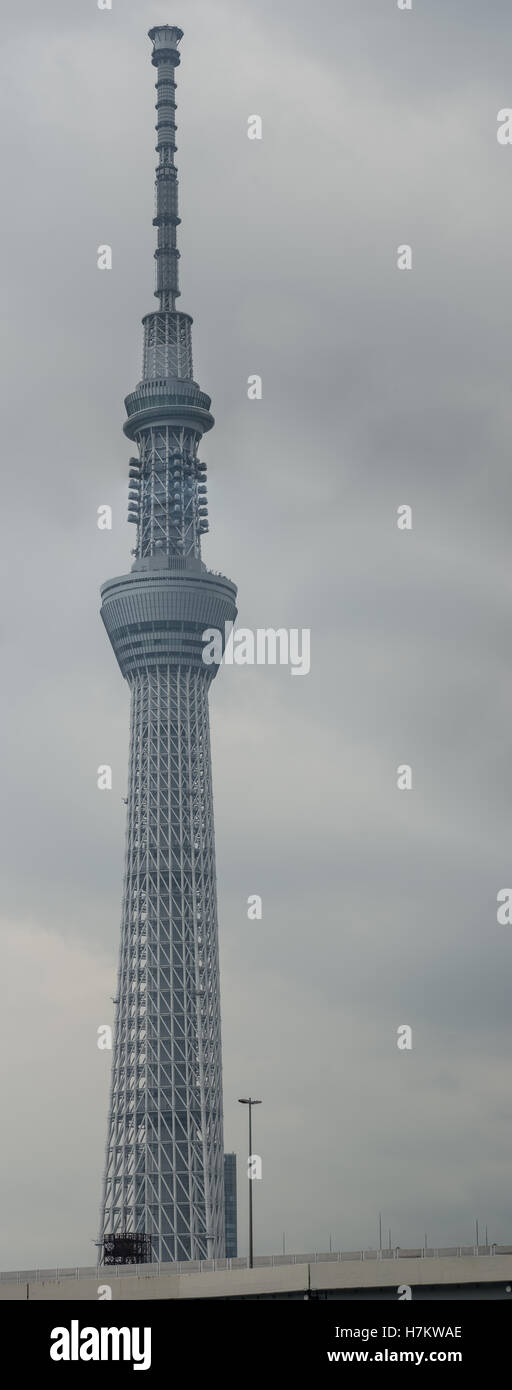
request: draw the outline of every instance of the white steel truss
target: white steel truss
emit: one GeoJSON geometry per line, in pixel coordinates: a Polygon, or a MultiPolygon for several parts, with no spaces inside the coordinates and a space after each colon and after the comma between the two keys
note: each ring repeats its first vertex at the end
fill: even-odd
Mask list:
{"type": "Polygon", "coordinates": [[[155,1260],[184,1260],[221,1257],[224,1247],[223,1141],[218,943],[207,672],[170,667],[132,679],[129,799],[123,911],[102,1228],[102,1234],[131,1230],[151,1234],[155,1260]]]}
{"type": "Polygon", "coordinates": [[[141,472],[140,479],[140,515],[136,548],[137,556],[144,557],[159,552],[199,557],[202,517],[206,515],[206,502],[198,491],[201,481],[197,469],[197,451],[200,435],[193,430],[168,425],[140,431],[139,438],[141,472]]]}

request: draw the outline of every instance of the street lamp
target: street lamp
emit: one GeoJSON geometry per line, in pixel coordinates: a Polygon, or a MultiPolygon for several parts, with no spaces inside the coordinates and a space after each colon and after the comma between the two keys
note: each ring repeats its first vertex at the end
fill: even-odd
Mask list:
{"type": "Polygon", "coordinates": [[[252,1106],[263,1103],[261,1101],[250,1098],[239,1098],[239,1103],[249,1105],[249,1159],[248,1168],[249,1190],[249,1268],[253,1268],[253,1215],[252,1192],[252,1180],[250,1170],[250,1162],[252,1155],[252,1106]]]}

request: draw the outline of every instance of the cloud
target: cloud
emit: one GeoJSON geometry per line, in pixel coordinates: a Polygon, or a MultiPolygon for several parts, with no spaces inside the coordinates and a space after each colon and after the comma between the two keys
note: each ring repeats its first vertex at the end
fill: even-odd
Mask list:
{"type": "MultiPolygon", "coordinates": [[[[237,581],[243,626],[311,626],[312,674],[298,682],[282,667],[221,670],[211,700],[221,945],[226,1146],[238,1151],[243,1224],[246,1118],[236,1098],[248,1088],[263,1097],[256,1124],[265,1175],[256,1195],[257,1247],[321,1248],[332,1234],[346,1249],[374,1243],[378,1209],[401,1245],[471,1241],[476,1215],[497,1241],[509,1242],[509,933],[496,923],[496,892],[510,881],[509,519],[512,514],[508,224],[511,151],[496,142],[496,113],[510,98],[510,6],[436,0],[405,15],[377,0],[326,0],[313,22],[310,4],[187,0],[178,91],[182,307],[194,314],[195,377],[212,395],[216,427],[202,447],[209,464],[211,529],[204,557],[237,581]],[[262,144],[246,140],[247,116],[256,110],[264,119],[262,144]],[[413,1053],[398,1052],[395,1029],[404,1021],[413,1027],[413,1053]],[[396,530],[396,508],[405,501],[414,509],[412,533],[396,530]],[[396,247],[412,244],[413,272],[396,271],[396,247]],[[413,792],[396,791],[396,767],[412,764],[413,792]],[[247,401],[247,376],[263,375],[263,401],[247,401]],[[262,923],[246,919],[250,893],[263,896],[262,923]]],[[[94,1041],[97,1025],[109,1021],[118,949],[128,744],[128,697],[98,617],[100,583],[128,569],[132,535],[125,521],[128,445],[122,434],[123,399],[140,376],[141,316],[152,307],[153,80],[146,29],[168,15],[168,5],[128,0],[111,11],[27,0],[23,14],[7,13],[0,93],[9,210],[2,274],[10,321],[2,358],[4,396],[2,692],[5,739],[2,866],[8,1018],[3,1106],[16,1117],[0,1163],[7,1210],[2,1266],[89,1262],[97,1224],[106,1121],[106,1074],[94,1041]],[[95,248],[106,241],[113,247],[113,272],[98,274],[95,248]],[[96,530],[96,508],[107,501],[115,509],[112,533],[96,530]],[[96,791],[96,767],[106,761],[113,767],[113,793],[96,791]]]]}

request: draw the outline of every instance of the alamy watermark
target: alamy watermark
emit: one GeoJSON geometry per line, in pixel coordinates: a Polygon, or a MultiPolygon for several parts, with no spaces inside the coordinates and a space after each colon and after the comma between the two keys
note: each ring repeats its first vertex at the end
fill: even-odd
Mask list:
{"type": "Polygon", "coordinates": [[[51,1334],[50,1358],[54,1361],[74,1362],[81,1361],[131,1361],[133,1371],[148,1370],[151,1365],[151,1327],[103,1327],[86,1326],[81,1329],[79,1319],[72,1319],[69,1328],[63,1325],[54,1327],[51,1334]]]}
{"type": "Polygon", "coordinates": [[[205,630],[202,635],[204,645],[202,654],[205,664],[245,665],[290,665],[292,675],[304,675],[310,672],[310,629],[260,628],[256,629],[238,628],[235,634],[233,622],[225,622],[224,630],[213,628],[205,630]]]}

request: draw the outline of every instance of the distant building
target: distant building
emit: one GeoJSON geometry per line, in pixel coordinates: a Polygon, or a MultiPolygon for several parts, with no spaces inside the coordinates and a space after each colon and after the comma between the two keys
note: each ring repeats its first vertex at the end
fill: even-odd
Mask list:
{"type": "Polygon", "coordinates": [[[236,1152],[224,1154],[224,1179],[225,1201],[225,1253],[227,1258],[237,1258],[237,1191],[236,1152]]]}

